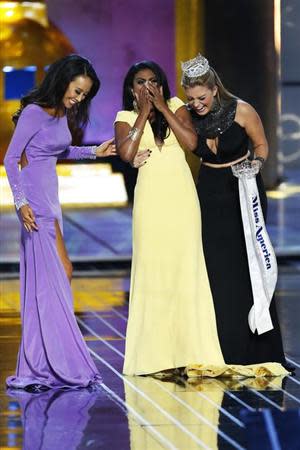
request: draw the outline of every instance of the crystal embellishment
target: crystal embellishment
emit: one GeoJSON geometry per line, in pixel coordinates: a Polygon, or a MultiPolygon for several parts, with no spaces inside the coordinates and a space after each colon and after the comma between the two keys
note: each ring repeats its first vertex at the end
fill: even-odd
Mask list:
{"type": "Polygon", "coordinates": [[[90,153],[89,158],[92,159],[96,159],[97,155],[96,156],[97,146],[92,146],[90,149],[90,153]]]}
{"type": "Polygon", "coordinates": [[[21,198],[17,200],[16,199],[14,203],[16,208],[18,211],[22,206],[27,205],[28,205],[28,202],[26,198],[24,197],[22,198],[21,198]]]}
{"type": "Polygon", "coordinates": [[[238,178],[244,178],[248,179],[253,178],[256,176],[259,171],[259,167],[253,166],[249,160],[246,160],[242,162],[234,165],[233,164],[232,169],[233,175],[237,177],[238,178]]]}
{"type": "Polygon", "coordinates": [[[183,72],[183,75],[187,76],[189,78],[193,78],[200,77],[207,73],[208,72],[210,68],[208,60],[203,56],[199,53],[196,57],[190,60],[181,63],[181,67],[183,72]]]}
{"type": "Polygon", "coordinates": [[[209,139],[213,139],[221,135],[231,126],[234,121],[236,113],[237,103],[236,99],[233,98],[231,102],[225,105],[216,104],[214,108],[207,114],[204,117],[200,116],[195,112],[193,110],[191,111],[194,123],[195,124],[197,133],[201,136],[209,139]]]}

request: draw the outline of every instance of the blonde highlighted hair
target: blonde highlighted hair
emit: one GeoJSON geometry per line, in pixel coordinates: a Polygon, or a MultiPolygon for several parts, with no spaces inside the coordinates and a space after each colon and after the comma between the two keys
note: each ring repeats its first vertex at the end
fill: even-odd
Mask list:
{"type": "Polygon", "coordinates": [[[198,86],[204,86],[211,90],[217,87],[217,92],[216,96],[218,101],[220,105],[225,105],[230,102],[234,99],[237,99],[237,97],[227,90],[222,83],[220,78],[215,70],[211,66],[208,71],[204,74],[200,76],[196,77],[189,77],[183,72],[181,83],[182,87],[186,88],[198,86]]]}

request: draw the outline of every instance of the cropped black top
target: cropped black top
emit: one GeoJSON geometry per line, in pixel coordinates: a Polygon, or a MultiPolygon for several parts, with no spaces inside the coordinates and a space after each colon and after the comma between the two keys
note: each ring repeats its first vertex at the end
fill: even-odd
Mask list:
{"type": "Polygon", "coordinates": [[[197,114],[192,110],[191,113],[194,125],[198,135],[198,145],[194,153],[201,158],[205,162],[216,164],[222,164],[234,161],[247,154],[249,143],[249,138],[244,128],[235,121],[236,110],[237,106],[237,99],[232,99],[234,100],[225,106],[221,106],[202,117],[197,114]],[[216,154],[211,150],[207,144],[207,139],[213,139],[218,138],[217,149],[216,154]]]}

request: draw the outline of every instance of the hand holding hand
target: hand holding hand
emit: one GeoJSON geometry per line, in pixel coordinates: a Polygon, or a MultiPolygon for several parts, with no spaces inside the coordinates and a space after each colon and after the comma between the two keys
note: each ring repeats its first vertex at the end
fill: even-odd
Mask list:
{"type": "Polygon", "coordinates": [[[20,211],[21,216],[25,229],[29,232],[31,232],[35,230],[38,231],[38,229],[37,225],[35,221],[35,217],[32,209],[28,204],[21,206],[20,211]]]}
{"type": "Polygon", "coordinates": [[[116,149],[114,142],[114,138],[112,138],[108,140],[103,142],[102,144],[97,147],[96,152],[96,157],[101,157],[114,156],[117,154],[116,149]]]}
{"type": "Polygon", "coordinates": [[[145,164],[146,164],[147,160],[150,156],[151,154],[151,150],[147,149],[148,150],[144,150],[140,151],[136,154],[132,164],[132,167],[137,168],[139,168],[145,164]]]}

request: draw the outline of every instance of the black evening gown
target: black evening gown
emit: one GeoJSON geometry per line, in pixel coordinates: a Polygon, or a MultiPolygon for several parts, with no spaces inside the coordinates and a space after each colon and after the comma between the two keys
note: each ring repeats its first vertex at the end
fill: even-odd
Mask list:
{"type": "MultiPolygon", "coordinates": [[[[261,335],[251,333],[248,323],[248,314],[253,304],[253,298],[239,200],[238,179],[233,176],[231,167],[221,168],[214,168],[201,164],[197,185],[197,190],[200,202],[202,217],[202,230],[203,246],[209,279],[214,302],[219,339],[225,362],[229,364],[239,364],[243,365],[267,362],[278,362],[287,367],[283,350],[281,334],[276,311],[275,298],[271,301],[270,311],[274,329],[261,335]]],[[[234,121],[236,102],[231,109],[232,120],[224,121],[218,129],[218,147],[216,155],[207,145],[206,137],[199,135],[198,147],[195,152],[203,161],[215,164],[222,164],[236,160],[247,153],[249,140],[244,128],[234,121]]],[[[261,176],[258,174],[257,181],[263,211],[266,215],[267,199],[261,176]]],[[[198,133],[201,117],[191,114],[198,133]]]]}

